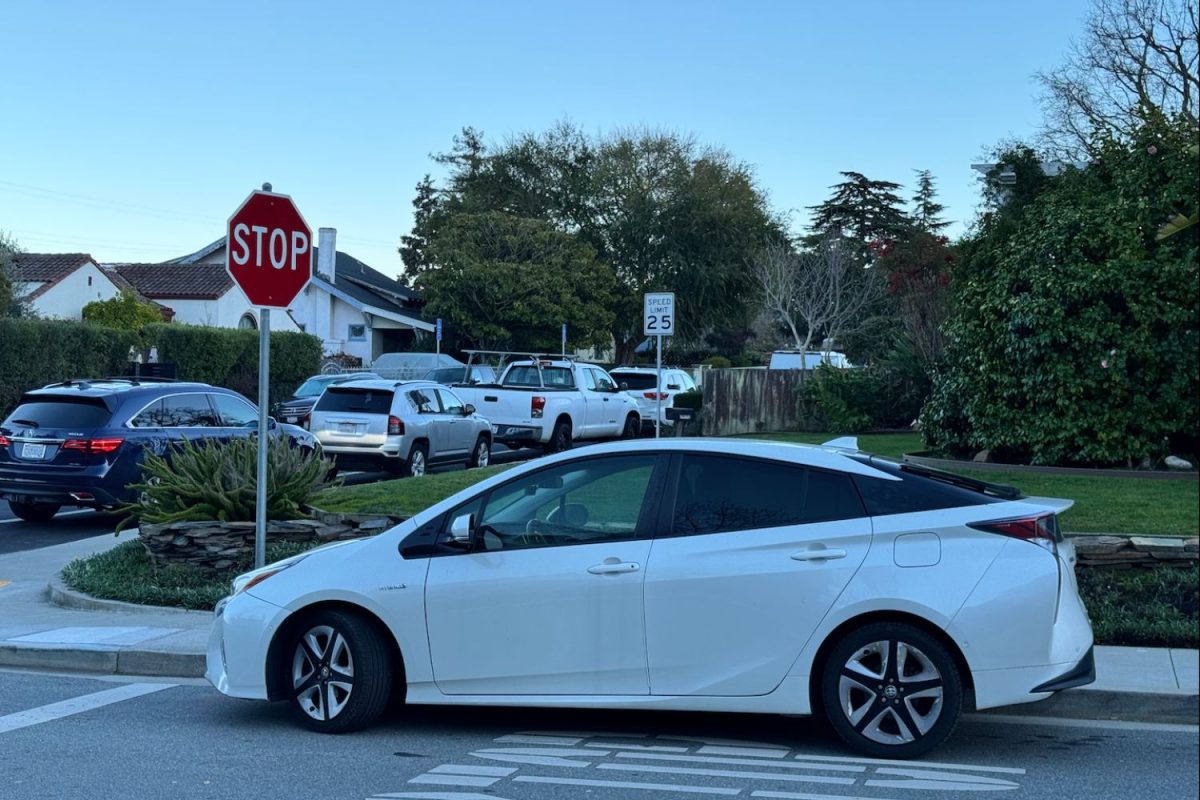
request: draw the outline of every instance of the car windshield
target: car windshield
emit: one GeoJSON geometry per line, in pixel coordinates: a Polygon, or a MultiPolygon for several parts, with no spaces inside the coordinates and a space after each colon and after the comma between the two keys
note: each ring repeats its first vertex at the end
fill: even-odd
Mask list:
{"type": "Polygon", "coordinates": [[[331,383],[338,379],[336,376],[327,376],[323,377],[316,377],[306,380],[295,392],[294,396],[300,398],[316,397],[320,395],[325,388],[331,383]]]}
{"type": "Polygon", "coordinates": [[[619,383],[626,383],[628,390],[641,390],[652,389],[656,387],[656,374],[637,372],[611,372],[612,377],[619,383]]]}
{"type": "Polygon", "coordinates": [[[459,383],[466,381],[467,371],[465,367],[446,367],[432,370],[425,375],[425,380],[431,381],[444,384],[459,383]]]}
{"type": "Polygon", "coordinates": [[[102,401],[91,398],[39,398],[21,404],[14,410],[5,423],[5,427],[26,427],[38,429],[67,428],[74,430],[83,430],[105,426],[111,414],[102,401]]]}

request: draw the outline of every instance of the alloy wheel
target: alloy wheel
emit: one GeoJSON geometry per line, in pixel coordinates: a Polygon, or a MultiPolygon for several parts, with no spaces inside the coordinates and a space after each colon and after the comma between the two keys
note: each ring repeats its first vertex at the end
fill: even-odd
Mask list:
{"type": "Polygon", "coordinates": [[[419,449],[415,449],[410,456],[410,474],[415,477],[423,476],[426,472],[426,460],[424,452],[419,449]]]}
{"type": "Polygon", "coordinates": [[[932,660],[923,652],[911,644],[894,639],[875,641],[858,648],[842,666],[838,680],[838,698],[841,712],[856,732],[874,742],[885,745],[901,745],[914,742],[929,732],[939,720],[943,709],[944,679],[932,660]]]}
{"type": "Polygon", "coordinates": [[[474,462],[476,467],[484,467],[488,466],[490,455],[490,449],[486,440],[480,439],[476,446],[474,462]]]}
{"type": "Polygon", "coordinates": [[[355,679],[354,661],[347,638],[332,626],[318,625],[308,630],[299,640],[293,657],[292,672],[293,695],[299,708],[312,719],[324,722],[334,719],[345,707],[353,695],[355,679]]]}

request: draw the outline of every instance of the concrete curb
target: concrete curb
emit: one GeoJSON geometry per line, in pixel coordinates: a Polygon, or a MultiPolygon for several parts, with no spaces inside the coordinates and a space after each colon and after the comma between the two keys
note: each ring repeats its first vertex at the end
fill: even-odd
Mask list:
{"type": "Polygon", "coordinates": [[[101,674],[179,678],[203,678],[205,669],[205,658],[203,654],[126,649],[102,649],[71,647],[30,646],[7,643],[0,645],[0,667],[12,667],[41,670],[101,674]]]}
{"type": "Polygon", "coordinates": [[[108,611],[122,613],[158,613],[162,614],[211,615],[211,611],[137,604],[99,598],[69,588],[63,581],[59,574],[49,579],[47,586],[48,599],[54,605],[65,608],[93,611],[108,611]]]}
{"type": "Polygon", "coordinates": [[[1082,687],[1064,691],[1044,700],[1032,703],[994,708],[972,712],[982,718],[992,715],[1009,715],[1107,721],[1119,721],[1195,725],[1200,724],[1200,695],[1182,690],[1172,693],[1122,692],[1082,687]]]}

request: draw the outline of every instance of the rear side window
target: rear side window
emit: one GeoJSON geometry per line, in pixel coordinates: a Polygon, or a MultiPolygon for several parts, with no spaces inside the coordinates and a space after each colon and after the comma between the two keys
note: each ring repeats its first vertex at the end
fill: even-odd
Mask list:
{"type": "Polygon", "coordinates": [[[389,414],[394,394],[391,390],[331,387],[327,388],[315,406],[316,411],[389,414]]]}
{"type": "Polygon", "coordinates": [[[537,387],[541,386],[543,380],[546,387],[574,387],[575,383],[571,371],[563,367],[542,367],[539,379],[539,369],[532,365],[518,365],[511,368],[505,376],[503,385],[537,387]]]}
{"type": "Polygon", "coordinates": [[[620,383],[625,383],[630,390],[647,390],[655,388],[656,384],[656,375],[652,374],[637,373],[612,372],[611,375],[620,383]]]}
{"type": "MultiPolygon", "coordinates": [[[[981,493],[945,483],[897,468],[885,470],[901,479],[897,481],[854,475],[853,480],[870,515],[879,516],[986,504],[1000,501],[981,493]]],[[[873,462],[872,467],[880,468],[879,464],[873,462]]]]}
{"type": "Polygon", "coordinates": [[[866,513],[848,475],[773,462],[722,456],[684,455],[680,469],[672,529],[675,536],[756,529],[862,517],[866,513]]]}
{"type": "Polygon", "coordinates": [[[101,427],[108,423],[110,416],[109,409],[97,398],[59,398],[46,397],[35,399],[29,399],[19,405],[10,415],[4,423],[6,427],[28,427],[36,429],[63,428],[78,430],[101,427]]]}
{"type": "Polygon", "coordinates": [[[191,394],[173,395],[162,398],[159,424],[163,427],[218,427],[220,424],[206,394],[191,394]]]}

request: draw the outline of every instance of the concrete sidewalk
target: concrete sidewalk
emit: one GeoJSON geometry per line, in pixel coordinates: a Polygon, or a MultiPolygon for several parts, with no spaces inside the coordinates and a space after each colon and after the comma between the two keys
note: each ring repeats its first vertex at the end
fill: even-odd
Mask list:
{"type": "MultiPolygon", "coordinates": [[[[113,674],[191,678],[203,676],[205,647],[213,613],[149,607],[93,599],[68,589],[59,578],[60,570],[73,559],[97,553],[137,536],[128,531],[119,537],[107,535],[0,557],[0,666],[113,674]]],[[[1043,703],[1011,707],[1025,713],[1039,707],[1105,718],[1115,709],[1133,707],[1195,725],[1200,678],[1200,651],[1190,649],[1096,647],[1097,681],[1089,686],[1064,692],[1043,703]]]]}

